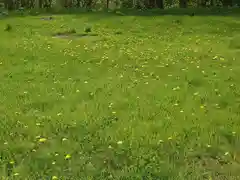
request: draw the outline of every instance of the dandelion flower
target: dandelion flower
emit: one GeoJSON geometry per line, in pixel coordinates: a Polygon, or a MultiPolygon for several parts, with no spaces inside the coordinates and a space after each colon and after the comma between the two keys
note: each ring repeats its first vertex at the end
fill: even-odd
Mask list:
{"type": "Polygon", "coordinates": [[[52,176],[52,180],[57,180],[59,178],[56,176],[52,176]]]}
{"type": "Polygon", "coordinates": [[[194,96],[196,96],[200,93],[196,92],[195,91],[194,96]]]}
{"type": "Polygon", "coordinates": [[[67,138],[63,138],[62,141],[67,141],[67,138]]]}
{"type": "Polygon", "coordinates": [[[16,163],[12,160],[13,161],[8,162],[13,165],[14,164],[16,163]]]}
{"type": "Polygon", "coordinates": [[[200,107],[201,109],[205,109],[203,108],[206,106],[202,105],[200,107]]]}
{"type": "Polygon", "coordinates": [[[170,136],[169,138],[168,136],[168,140],[172,140],[174,138],[170,136]]]}
{"type": "Polygon", "coordinates": [[[41,143],[43,143],[47,141],[47,139],[45,138],[40,138],[39,141],[41,143]]]}
{"type": "Polygon", "coordinates": [[[14,176],[19,176],[19,173],[14,173],[14,176]]]}
{"type": "Polygon", "coordinates": [[[66,160],[70,159],[71,157],[70,153],[69,155],[68,153],[65,157],[66,160]]]}
{"type": "Polygon", "coordinates": [[[118,141],[117,144],[119,145],[123,144],[123,141],[118,141]]]}

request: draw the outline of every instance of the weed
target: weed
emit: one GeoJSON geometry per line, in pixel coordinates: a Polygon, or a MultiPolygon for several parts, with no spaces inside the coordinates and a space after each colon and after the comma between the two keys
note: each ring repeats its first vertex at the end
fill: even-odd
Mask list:
{"type": "Polygon", "coordinates": [[[238,47],[239,37],[238,27],[240,22],[238,17],[212,16],[191,18],[187,16],[150,16],[129,16],[116,11],[117,16],[113,13],[107,13],[102,16],[97,13],[86,13],[80,17],[75,15],[58,15],[51,23],[32,16],[3,18],[0,22],[2,28],[14,25],[14,31],[0,33],[0,178],[5,179],[88,179],[173,179],[184,180],[207,179],[239,179],[240,145],[239,137],[240,129],[239,114],[240,81],[238,80],[240,63],[238,47]],[[83,29],[85,23],[94,24],[94,35],[92,28],[86,26],[82,34],[76,31],[83,29]],[[80,38],[51,38],[52,31],[55,35],[80,38]]]}
{"type": "Polygon", "coordinates": [[[92,28],[89,26],[87,27],[85,27],[84,31],[85,33],[89,33],[92,32],[92,28]]]}
{"type": "Polygon", "coordinates": [[[12,26],[9,24],[7,24],[4,30],[4,31],[8,31],[8,32],[12,30],[12,26]]]}

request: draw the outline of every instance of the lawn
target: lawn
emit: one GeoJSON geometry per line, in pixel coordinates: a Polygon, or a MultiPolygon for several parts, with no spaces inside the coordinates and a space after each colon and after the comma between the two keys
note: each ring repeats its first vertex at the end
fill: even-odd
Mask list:
{"type": "Polygon", "coordinates": [[[114,179],[119,180],[218,180],[225,179],[232,180],[240,178],[240,18],[229,16],[178,16],[174,15],[158,16],[125,16],[109,14],[90,13],[88,14],[54,15],[51,19],[45,16],[9,17],[0,20],[0,144],[0,179],[35,180],[35,179],[90,180],[114,179]],[[4,31],[8,23],[12,27],[4,31]]]}

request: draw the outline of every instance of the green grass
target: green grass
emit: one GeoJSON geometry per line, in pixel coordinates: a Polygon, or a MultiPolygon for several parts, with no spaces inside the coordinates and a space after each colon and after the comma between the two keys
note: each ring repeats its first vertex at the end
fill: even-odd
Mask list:
{"type": "Polygon", "coordinates": [[[101,15],[92,13],[81,15],[55,15],[52,20],[42,20],[40,16],[33,16],[8,18],[0,20],[0,101],[0,179],[61,179],[86,180],[91,179],[142,180],[201,180],[240,179],[240,78],[240,21],[238,17],[210,16],[127,16],[101,15]],[[63,37],[52,37],[55,32],[65,32],[70,29],[77,32],[63,37]],[[84,31],[85,27],[91,27],[91,33],[86,35],[84,31]],[[11,25],[11,30],[5,31],[7,24],[11,25]]]}

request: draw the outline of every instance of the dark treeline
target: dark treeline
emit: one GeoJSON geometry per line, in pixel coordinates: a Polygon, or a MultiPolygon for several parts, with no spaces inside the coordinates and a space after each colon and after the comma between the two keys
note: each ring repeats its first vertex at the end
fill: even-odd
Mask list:
{"type": "Polygon", "coordinates": [[[21,8],[31,9],[34,8],[52,8],[56,7],[61,8],[74,8],[72,7],[81,8],[85,8],[89,9],[98,8],[137,8],[141,9],[143,8],[147,9],[158,8],[162,9],[172,7],[178,7],[182,8],[193,7],[211,7],[220,6],[227,7],[240,6],[240,0],[0,0],[0,4],[6,9],[11,10],[15,10],[21,8]]]}

